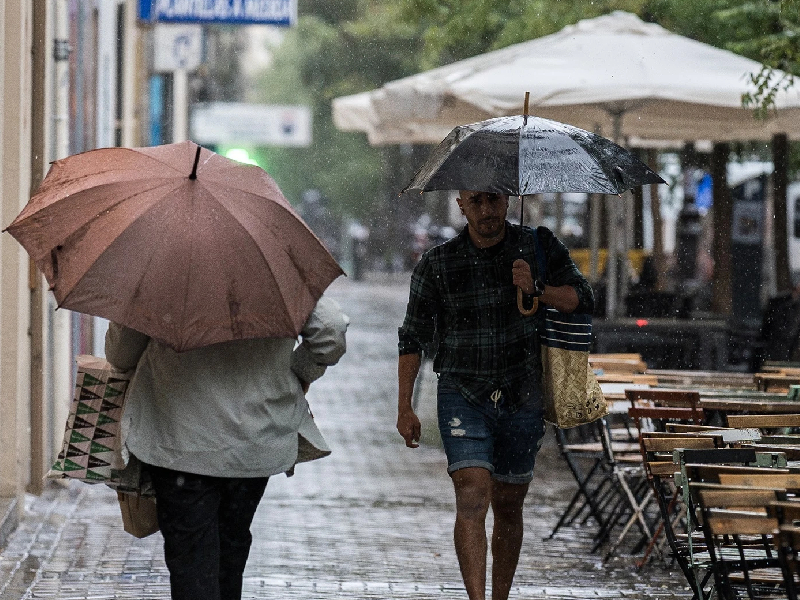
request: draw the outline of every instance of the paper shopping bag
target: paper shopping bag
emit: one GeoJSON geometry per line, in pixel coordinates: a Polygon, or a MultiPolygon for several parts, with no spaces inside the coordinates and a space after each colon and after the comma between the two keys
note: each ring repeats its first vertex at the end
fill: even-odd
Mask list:
{"type": "Polygon", "coordinates": [[[60,454],[46,476],[52,478],[70,478],[92,483],[112,483],[117,473],[125,467],[120,451],[119,428],[127,385],[133,372],[122,372],[115,369],[104,359],[86,355],[76,357],[77,371],[74,395],[65,428],[65,433],[60,454]]]}
{"type": "Polygon", "coordinates": [[[145,497],[139,494],[135,494],[118,492],[117,495],[120,506],[124,530],[137,538],[143,538],[159,531],[155,498],[149,497],[145,497]]]}

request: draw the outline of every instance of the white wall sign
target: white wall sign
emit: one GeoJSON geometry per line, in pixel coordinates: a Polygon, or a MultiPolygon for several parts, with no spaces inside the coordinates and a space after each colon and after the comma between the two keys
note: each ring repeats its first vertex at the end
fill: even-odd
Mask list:
{"type": "Polygon", "coordinates": [[[241,103],[218,103],[195,104],[192,109],[191,124],[191,138],[199,144],[251,144],[269,146],[285,146],[302,147],[311,145],[311,129],[312,121],[310,108],[306,106],[284,105],[265,105],[241,103]]]}
{"type": "Polygon", "coordinates": [[[182,69],[191,70],[196,69],[202,62],[202,26],[194,24],[157,24],[154,28],[154,72],[167,72],[182,69]]]}

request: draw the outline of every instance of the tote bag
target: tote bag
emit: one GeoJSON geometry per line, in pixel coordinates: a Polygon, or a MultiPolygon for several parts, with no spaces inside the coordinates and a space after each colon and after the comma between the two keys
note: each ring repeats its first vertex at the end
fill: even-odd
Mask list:
{"type": "Polygon", "coordinates": [[[127,385],[133,372],[122,372],[115,369],[104,359],[87,355],[76,356],[77,370],[74,394],[68,416],[61,451],[46,477],[76,479],[91,483],[114,483],[125,466],[120,451],[119,431],[127,385]]]}
{"type": "MultiPolygon", "coordinates": [[[[542,329],[539,333],[543,375],[545,420],[560,428],[569,428],[592,422],[608,414],[608,407],[596,378],[589,364],[588,358],[591,342],[592,328],[592,315],[580,313],[562,313],[551,307],[542,304],[545,310],[542,329]]],[[[538,270],[544,282],[546,275],[546,257],[537,232],[533,228],[538,270]]]]}
{"type": "Polygon", "coordinates": [[[548,306],[544,316],[544,327],[540,336],[543,374],[545,419],[560,428],[569,428],[592,422],[608,414],[608,407],[596,378],[588,362],[588,357],[591,340],[591,314],[562,313],[548,306]]]}

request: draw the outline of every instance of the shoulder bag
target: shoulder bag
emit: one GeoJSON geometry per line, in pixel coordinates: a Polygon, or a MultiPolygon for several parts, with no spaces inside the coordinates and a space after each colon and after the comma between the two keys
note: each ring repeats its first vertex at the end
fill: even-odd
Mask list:
{"type": "MultiPolygon", "coordinates": [[[[539,334],[543,374],[545,420],[560,428],[569,428],[595,421],[608,413],[608,408],[597,380],[589,364],[588,358],[591,341],[592,315],[580,313],[562,313],[551,307],[544,306],[545,313],[539,334]]],[[[538,271],[546,283],[546,256],[535,227],[533,233],[535,241],[538,271]]]]}

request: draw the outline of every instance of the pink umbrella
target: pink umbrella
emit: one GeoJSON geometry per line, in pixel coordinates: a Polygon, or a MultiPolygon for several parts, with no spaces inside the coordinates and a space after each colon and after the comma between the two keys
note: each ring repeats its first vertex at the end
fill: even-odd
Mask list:
{"type": "Polygon", "coordinates": [[[181,351],[235,339],[297,336],[324,289],[344,272],[287,201],[272,178],[259,167],[237,163],[190,142],[146,148],[107,148],[82,153],[54,162],[42,185],[7,230],[20,242],[45,275],[60,307],[106,318],[140,331],[181,351]]]}

